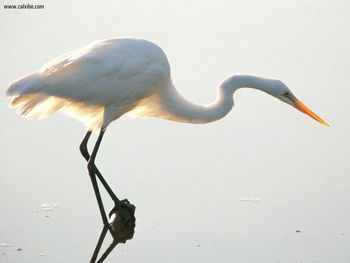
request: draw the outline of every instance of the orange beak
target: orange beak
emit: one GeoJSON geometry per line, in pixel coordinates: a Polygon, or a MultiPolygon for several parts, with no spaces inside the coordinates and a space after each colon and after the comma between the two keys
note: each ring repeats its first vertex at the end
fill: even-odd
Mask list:
{"type": "Polygon", "coordinates": [[[295,99],[294,102],[296,108],[302,112],[308,115],[312,118],[324,125],[330,127],[329,124],[328,124],[323,120],[316,114],[300,101],[297,99],[295,99]]]}

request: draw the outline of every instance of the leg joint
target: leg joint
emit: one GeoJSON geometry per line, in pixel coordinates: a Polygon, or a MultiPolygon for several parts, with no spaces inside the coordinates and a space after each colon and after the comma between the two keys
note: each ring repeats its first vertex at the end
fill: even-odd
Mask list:
{"type": "Polygon", "coordinates": [[[87,147],[86,143],[82,142],[79,147],[79,149],[84,158],[87,159],[90,157],[87,147]]]}
{"type": "Polygon", "coordinates": [[[91,134],[91,131],[88,131],[86,134],[79,147],[79,149],[84,158],[87,160],[90,158],[90,155],[88,151],[87,144],[91,134]]]}
{"type": "Polygon", "coordinates": [[[95,173],[95,164],[93,160],[91,160],[91,157],[87,164],[87,168],[89,172],[90,175],[94,175],[95,173]]]}

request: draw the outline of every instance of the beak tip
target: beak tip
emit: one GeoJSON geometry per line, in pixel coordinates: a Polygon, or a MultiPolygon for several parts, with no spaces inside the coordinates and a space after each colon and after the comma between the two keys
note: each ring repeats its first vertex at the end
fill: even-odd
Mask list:
{"type": "Polygon", "coordinates": [[[325,126],[330,127],[330,125],[323,120],[316,114],[307,107],[301,102],[299,100],[295,99],[295,102],[294,102],[297,109],[306,114],[320,123],[325,126]]]}

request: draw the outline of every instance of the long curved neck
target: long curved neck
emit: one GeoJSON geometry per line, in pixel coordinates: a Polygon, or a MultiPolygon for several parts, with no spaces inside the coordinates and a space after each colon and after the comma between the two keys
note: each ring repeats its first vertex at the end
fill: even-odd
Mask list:
{"type": "Polygon", "coordinates": [[[205,123],[212,122],[219,119],[223,117],[232,109],[233,105],[233,101],[232,96],[225,96],[220,87],[217,90],[217,97],[213,103],[201,105],[192,103],[183,97],[176,89],[171,83],[163,94],[157,104],[161,104],[161,110],[156,112],[153,116],[161,118],[179,122],[194,123],[205,123]]]}
{"type": "Polygon", "coordinates": [[[185,99],[176,89],[172,84],[170,84],[165,94],[163,94],[161,101],[162,107],[161,114],[157,113],[157,116],[162,118],[180,122],[195,123],[206,123],[218,120],[225,116],[232,108],[234,104],[233,99],[233,95],[236,90],[243,87],[258,89],[270,93],[271,88],[270,88],[272,80],[249,75],[234,75],[225,80],[217,89],[217,96],[214,102],[206,105],[200,105],[192,103],[185,99]]]}
{"type": "Polygon", "coordinates": [[[275,91],[275,84],[281,81],[274,79],[265,78],[261,77],[252,75],[244,75],[239,74],[231,76],[227,79],[220,85],[224,89],[233,94],[237,89],[246,87],[247,88],[251,88],[263,91],[273,96],[273,95],[275,91]]]}

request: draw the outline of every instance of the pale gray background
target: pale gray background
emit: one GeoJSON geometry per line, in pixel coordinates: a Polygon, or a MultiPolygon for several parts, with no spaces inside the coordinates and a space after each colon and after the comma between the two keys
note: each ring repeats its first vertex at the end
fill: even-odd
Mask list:
{"type": "MultiPolygon", "coordinates": [[[[3,91],[9,82],[36,69],[54,57],[95,40],[118,36],[131,36],[149,39],[160,45],[168,56],[177,88],[189,99],[199,103],[208,103],[214,99],[216,86],[226,77],[237,72],[247,73],[282,79],[297,96],[328,122],[333,128],[326,128],[292,108],[260,92],[244,89],[235,95],[235,110],[221,121],[206,125],[179,124],[155,119],[135,119],[124,117],[109,127],[96,161],[106,178],[121,197],[127,197],[137,205],[137,224],[135,239],[117,248],[107,262],[277,262],[350,262],[350,180],[349,169],[350,145],[349,140],[350,58],[350,1],[331,0],[285,1],[275,0],[201,1],[42,1],[29,3],[45,4],[45,10],[4,10],[1,5],[0,18],[1,51],[0,142],[1,177],[0,190],[0,242],[13,244],[10,250],[0,246],[0,262],[88,262],[102,224],[84,162],[77,149],[85,128],[77,121],[58,114],[43,121],[27,121],[20,118],[9,107],[3,91]],[[58,203],[60,207],[50,212],[38,212],[41,203],[58,203]],[[238,202],[240,197],[262,198],[260,203],[238,202]],[[44,258],[38,255],[43,252],[48,253],[44,258]]],[[[23,3],[9,0],[0,4],[23,3]]]]}

